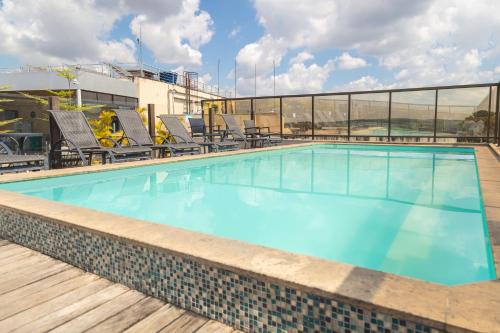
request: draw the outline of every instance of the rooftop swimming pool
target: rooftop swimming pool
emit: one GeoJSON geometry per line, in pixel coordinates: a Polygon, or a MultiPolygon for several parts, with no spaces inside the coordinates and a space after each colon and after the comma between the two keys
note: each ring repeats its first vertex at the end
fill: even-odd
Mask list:
{"type": "Polygon", "coordinates": [[[495,274],[485,220],[474,151],[466,148],[342,145],[324,144],[180,162],[3,184],[0,188],[51,200],[256,244],[447,285],[454,285],[493,279],[495,274]]]}

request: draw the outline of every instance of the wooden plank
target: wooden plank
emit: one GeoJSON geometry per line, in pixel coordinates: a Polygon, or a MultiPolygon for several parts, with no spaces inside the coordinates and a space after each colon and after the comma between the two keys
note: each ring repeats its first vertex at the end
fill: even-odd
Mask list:
{"type": "MultiPolygon", "coordinates": [[[[23,299],[28,296],[40,292],[44,288],[49,288],[60,283],[73,278],[77,276],[83,275],[83,271],[79,269],[73,268],[51,276],[10,292],[0,296],[0,308],[6,304],[10,304],[15,302],[16,300],[23,299]]],[[[0,309],[0,317],[2,316],[2,312],[0,309]]]]}
{"type": "Polygon", "coordinates": [[[43,287],[37,292],[21,298],[16,299],[8,303],[3,301],[0,305],[0,321],[17,313],[21,312],[57,297],[85,285],[93,282],[99,279],[96,275],[90,274],[83,274],[51,287],[43,287]]]}
{"type": "Polygon", "coordinates": [[[19,246],[14,244],[10,244],[8,245],[7,245],[0,247],[0,259],[6,258],[13,255],[24,252],[29,252],[30,250],[19,246]]]}
{"type": "Polygon", "coordinates": [[[85,333],[117,332],[121,332],[143,319],[160,308],[164,303],[154,298],[148,297],[110,318],[102,322],[85,333]]]}
{"type": "Polygon", "coordinates": [[[118,284],[114,284],[106,288],[84,298],[56,311],[32,321],[26,325],[16,330],[17,333],[25,333],[46,332],[66,323],[91,310],[115,298],[129,290],[127,287],[118,284]]]}
{"type": "Polygon", "coordinates": [[[120,312],[145,298],[144,295],[136,291],[130,290],[123,294],[104,304],[62,325],[50,332],[55,333],[57,332],[62,333],[70,332],[75,333],[85,331],[120,312]]]}
{"type": "Polygon", "coordinates": [[[183,315],[161,330],[160,329],[159,333],[175,332],[183,332],[187,333],[194,332],[204,325],[208,320],[208,318],[200,316],[186,311],[183,315]]]}
{"type": "Polygon", "coordinates": [[[185,311],[181,309],[172,306],[167,304],[161,308],[144,319],[131,327],[124,332],[127,333],[132,333],[153,332],[157,332],[162,329],[181,316],[185,311]]]}
{"type": "Polygon", "coordinates": [[[0,260],[0,268],[3,269],[4,267],[13,263],[17,263],[19,261],[26,259],[26,258],[35,257],[36,255],[32,253],[28,252],[27,253],[23,253],[13,256],[3,259],[5,260],[0,260]]]}
{"type": "Polygon", "coordinates": [[[205,324],[196,331],[196,333],[228,333],[235,332],[233,328],[222,323],[214,320],[208,320],[205,324]]]}
{"type": "Polygon", "coordinates": [[[67,264],[62,263],[56,264],[41,270],[30,275],[21,276],[9,277],[9,279],[3,279],[0,283],[0,295],[1,295],[24,286],[42,279],[68,269],[72,267],[67,264]]]}
{"type": "Polygon", "coordinates": [[[22,254],[11,257],[10,258],[16,259],[12,262],[8,263],[4,264],[5,263],[0,263],[1,267],[0,268],[0,280],[3,279],[5,274],[9,274],[10,276],[17,275],[24,275],[23,271],[26,271],[33,268],[36,264],[36,266],[44,265],[48,263],[54,264],[57,261],[51,261],[41,258],[37,255],[34,255],[30,253],[25,253],[27,254],[22,254]]]}
{"type": "Polygon", "coordinates": [[[1,321],[0,322],[0,332],[9,332],[25,325],[39,318],[47,315],[60,309],[68,306],[87,296],[92,295],[110,285],[111,282],[104,279],[97,279],[79,288],[73,290],[58,297],[54,298],[49,301],[40,304],[1,321]]]}

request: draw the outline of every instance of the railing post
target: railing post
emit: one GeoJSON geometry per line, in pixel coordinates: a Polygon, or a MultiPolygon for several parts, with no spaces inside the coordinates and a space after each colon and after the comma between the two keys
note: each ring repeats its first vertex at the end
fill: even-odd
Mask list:
{"type": "MultiPolygon", "coordinates": [[[[54,148],[54,144],[62,139],[62,135],[61,132],[52,117],[49,117],[50,142],[50,146],[54,148]]],[[[49,110],[59,110],[59,97],[57,96],[49,96],[49,110]]]]}
{"type": "Polygon", "coordinates": [[[250,111],[251,120],[255,120],[254,107],[254,100],[252,97],[250,100],[251,104],[250,102],[251,110],[250,111]]]}
{"type": "Polygon", "coordinates": [[[311,97],[311,121],[312,127],[311,132],[312,136],[312,140],[315,140],[315,103],[315,97],[313,94],[311,97]]]}
{"type": "Polygon", "coordinates": [[[349,92],[348,97],[348,140],[350,143],[351,133],[351,95],[349,92]]]}
{"type": "Polygon", "coordinates": [[[487,129],[487,141],[489,144],[490,134],[490,120],[491,116],[492,96],[492,86],[490,86],[489,89],[489,95],[488,110],[487,125],[486,123],[487,129]]]}
{"type": "Polygon", "coordinates": [[[149,135],[152,137],[156,136],[155,119],[155,105],[153,104],[148,104],[147,111],[148,109],[148,127],[149,135]]]}
{"type": "Polygon", "coordinates": [[[280,119],[280,137],[282,140],[283,136],[283,113],[282,102],[282,98],[280,95],[279,99],[279,103],[280,119]]]}
{"type": "Polygon", "coordinates": [[[439,90],[437,88],[435,91],[435,103],[434,108],[435,106],[434,119],[434,129],[433,140],[434,144],[436,142],[437,130],[437,123],[438,105],[438,94],[439,90]]]}
{"type": "Polygon", "coordinates": [[[389,98],[388,115],[388,142],[391,142],[391,130],[392,112],[392,91],[389,91],[389,98]]]}
{"type": "Polygon", "coordinates": [[[496,101],[496,107],[495,126],[495,136],[497,141],[497,145],[500,146],[500,133],[499,128],[500,130],[499,121],[499,113],[500,107],[499,109],[500,100],[499,102],[500,96],[500,82],[497,86],[496,101]]]}

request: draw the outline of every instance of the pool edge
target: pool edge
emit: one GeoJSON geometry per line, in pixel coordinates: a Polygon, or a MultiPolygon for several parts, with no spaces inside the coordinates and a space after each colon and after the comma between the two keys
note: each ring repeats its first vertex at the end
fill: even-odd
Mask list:
{"type": "MultiPolygon", "coordinates": [[[[490,295],[487,301],[476,299],[471,303],[471,296],[489,294],[494,282],[482,282],[456,287],[448,287],[314,258],[266,248],[189,231],[182,231],[185,240],[190,241],[188,248],[183,248],[180,240],[173,239],[171,232],[181,235],[179,229],[166,226],[153,226],[145,222],[80,208],[76,209],[54,202],[47,203],[43,200],[2,191],[0,195],[0,209],[2,218],[0,222],[0,237],[16,238],[6,229],[5,216],[12,213],[56,224],[109,238],[119,243],[124,242],[161,251],[165,251],[175,256],[186,257],[212,267],[216,267],[245,276],[295,288],[330,299],[352,302],[362,307],[368,308],[372,305],[375,310],[424,324],[441,331],[457,332],[464,331],[475,331],[494,332],[499,326],[489,326],[492,322],[485,311],[493,305],[500,304],[500,296],[490,295]],[[273,265],[250,270],[247,264],[256,258],[273,258],[273,265]],[[153,229],[157,239],[141,239],[137,232],[153,229]],[[471,305],[473,309],[482,311],[473,316],[474,312],[460,306],[461,303],[471,305]],[[130,228],[117,232],[116,225],[130,224],[130,228]],[[465,323],[463,318],[465,312],[468,316],[465,323]],[[228,261],[221,261],[225,254],[228,261]],[[167,233],[161,236],[161,230],[167,233]],[[193,236],[198,242],[192,242],[193,236]],[[197,245],[202,247],[193,250],[197,245]],[[234,257],[240,252],[239,257],[234,257]]],[[[480,175],[480,183],[488,188],[494,180],[481,176],[481,168],[490,168],[491,161],[484,152],[487,147],[476,147],[476,153],[481,152],[476,160],[480,175]]],[[[497,224],[496,220],[490,219],[486,208],[497,200],[498,193],[495,189],[484,192],[485,213],[487,216],[488,228],[497,224]]],[[[490,232],[498,282],[499,270],[500,244],[495,233],[490,232]]],[[[136,166],[150,165],[189,160],[194,158],[178,158],[174,160],[155,163],[132,163],[136,166]]],[[[12,181],[46,177],[46,175],[34,175],[16,175],[12,181]]],[[[328,141],[273,148],[279,149],[329,143],[328,141]]],[[[94,167],[88,167],[84,170],[70,169],[72,174],[96,171],[94,167]]],[[[42,239],[37,241],[41,244],[22,244],[43,251],[42,239]]],[[[133,166],[120,164],[105,168],[105,171],[133,166]]],[[[63,175],[53,172],[48,176],[58,176],[63,175]]],[[[241,152],[264,151],[260,149],[241,152]]],[[[46,253],[54,256],[58,253],[46,253]]],[[[212,155],[221,156],[225,154],[212,155]]]]}

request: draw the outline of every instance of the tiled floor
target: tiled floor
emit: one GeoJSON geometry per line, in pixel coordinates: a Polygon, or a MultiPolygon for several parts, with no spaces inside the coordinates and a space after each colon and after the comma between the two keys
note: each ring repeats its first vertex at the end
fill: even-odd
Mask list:
{"type": "Polygon", "coordinates": [[[104,332],[184,332],[213,333],[238,332],[233,329],[220,323],[183,310],[120,285],[86,272],[67,264],[5,240],[0,240],[0,332],[104,332]]]}

